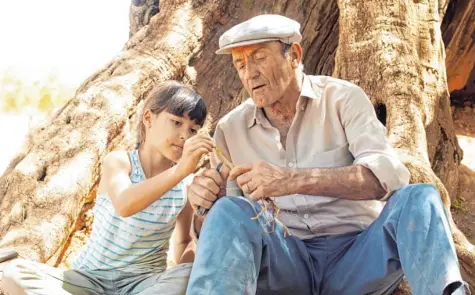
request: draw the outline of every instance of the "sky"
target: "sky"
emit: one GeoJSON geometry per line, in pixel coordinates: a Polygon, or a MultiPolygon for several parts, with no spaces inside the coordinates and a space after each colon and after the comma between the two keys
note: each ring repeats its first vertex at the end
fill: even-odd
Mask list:
{"type": "MultiPolygon", "coordinates": [[[[69,88],[76,88],[88,77],[106,64],[117,54],[121,51],[128,38],[129,26],[128,15],[130,0],[0,0],[0,78],[7,72],[14,75],[17,79],[27,82],[44,81],[53,73],[58,82],[69,88]]],[[[32,116],[25,114],[0,114],[0,138],[8,138],[9,145],[0,145],[0,175],[17,152],[31,124],[32,116]],[[4,126],[13,126],[13,128],[4,128],[4,126]]]]}
{"type": "Polygon", "coordinates": [[[0,75],[7,70],[12,71],[23,80],[37,80],[47,76],[51,73],[55,73],[60,81],[67,85],[73,86],[78,85],[91,74],[103,66],[120,51],[128,38],[129,23],[128,16],[129,0],[0,0],[0,75]]]}

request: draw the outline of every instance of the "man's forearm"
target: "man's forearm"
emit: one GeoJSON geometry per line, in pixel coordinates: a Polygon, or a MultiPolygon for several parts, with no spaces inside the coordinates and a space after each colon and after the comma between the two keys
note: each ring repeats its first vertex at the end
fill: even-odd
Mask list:
{"type": "Polygon", "coordinates": [[[380,199],[387,193],[383,188],[378,180],[371,170],[361,165],[350,166],[335,168],[296,169],[292,170],[288,185],[291,194],[301,194],[333,197],[354,200],[359,200],[380,199]]]}

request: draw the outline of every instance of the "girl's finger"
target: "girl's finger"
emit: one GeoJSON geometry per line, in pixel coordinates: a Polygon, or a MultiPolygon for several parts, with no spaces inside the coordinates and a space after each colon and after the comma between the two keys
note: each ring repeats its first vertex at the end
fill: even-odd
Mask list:
{"type": "Polygon", "coordinates": [[[213,141],[212,137],[207,133],[200,133],[192,137],[193,139],[197,140],[204,139],[213,141]]]}
{"type": "Polygon", "coordinates": [[[197,149],[192,152],[192,156],[197,157],[202,156],[202,155],[210,152],[210,150],[204,147],[202,147],[197,149]]]}
{"type": "Polygon", "coordinates": [[[208,152],[211,152],[213,150],[213,146],[206,142],[199,142],[194,144],[189,147],[189,151],[192,152],[198,149],[202,148],[206,148],[208,152]]]}
{"type": "Polygon", "coordinates": [[[196,142],[202,142],[210,144],[213,148],[214,147],[216,146],[214,140],[213,140],[209,138],[200,138],[195,141],[196,142]]]}

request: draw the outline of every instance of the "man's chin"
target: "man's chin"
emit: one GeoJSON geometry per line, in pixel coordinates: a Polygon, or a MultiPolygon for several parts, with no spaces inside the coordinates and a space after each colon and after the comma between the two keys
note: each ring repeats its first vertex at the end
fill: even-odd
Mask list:
{"type": "Polygon", "coordinates": [[[260,108],[264,108],[268,107],[272,105],[273,104],[269,103],[269,100],[265,99],[253,99],[254,102],[256,106],[260,108]]]}

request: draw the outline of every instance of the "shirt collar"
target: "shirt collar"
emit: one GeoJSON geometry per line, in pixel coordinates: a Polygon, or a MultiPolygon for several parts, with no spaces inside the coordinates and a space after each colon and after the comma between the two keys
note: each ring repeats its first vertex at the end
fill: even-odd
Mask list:
{"type": "Polygon", "coordinates": [[[249,118],[248,124],[248,128],[249,128],[253,127],[256,123],[259,124],[263,125],[267,123],[265,122],[268,122],[264,116],[264,114],[261,108],[258,108],[253,102],[253,109],[252,114],[249,118]]]}
{"type": "MultiPolygon", "coordinates": [[[[315,91],[313,87],[309,77],[304,74],[301,93],[300,92],[300,97],[306,97],[312,99],[318,99],[321,97],[321,93],[315,91]]],[[[268,120],[264,116],[262,109],[257,107],[253,102],[253,110],[252,114],[249,118],[247,126],[249,128],[253,127],[256,123],[263,125],[268,124],[268,120]]],[[[300,98],[297,104],[302,105],[301,99],[300,98]]]]}
{"type": "Polygon", "coordinates": [[[302,97],[306,97],[312,99],[318,99],[322,96],[321,95],[320,89],[316,90],[313,87],[309,77],[306,75],[304,75],[304,77],[302,85],[302,89],[300,95],[302,97]]]}

